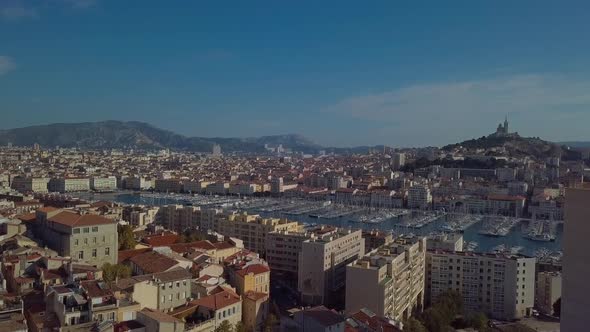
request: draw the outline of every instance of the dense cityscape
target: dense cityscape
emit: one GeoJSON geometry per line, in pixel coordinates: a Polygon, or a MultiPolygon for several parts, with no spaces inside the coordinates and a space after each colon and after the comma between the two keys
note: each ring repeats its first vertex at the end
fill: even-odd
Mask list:
{"type": "Polygon", "coordinates": [[[0,0],[0,332],[590,332],[590,114],[590,1],[323,1],[0,0]]]}
{"type": "MultiPolygon", "coordinates": [[[[570,157],[514,154],[505,146],[521,137],[510,131],[508,119],[476,145],[469,141],[446,148],[403,149],[373,148],[359,154],[301,153],[281,145],[266,145],[264,153],[224,153],[218,144],[211,145],[211,152],[193,153],[187,151],[114,149],[91,150],[76,148],[4,145],[0,150],[0,227],[1,273],[0,330],[9,331],[445,331],[450,330],[529,331],[538,319],[558,326],[561,312],[562,284],[563,231],[583,227],[590,191],[582,189],[589,174],[588,153],[582,150],[570,157]],[[503,146],[485,144],[500,140],[503,146]]],[[[573,320],[577,310],[568,307],[573,320]]]]}

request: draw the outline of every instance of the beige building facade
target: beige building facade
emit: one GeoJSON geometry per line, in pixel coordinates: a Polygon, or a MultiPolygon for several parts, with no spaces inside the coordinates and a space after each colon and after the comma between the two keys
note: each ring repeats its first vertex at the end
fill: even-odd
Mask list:
{"type": "Polygon", "coordinates": [[[536,258],[519,255],[485,254],[462,252],[428,251],[427,256],[427,275],[426,286],[427,302],[432,303],[443,293],[449,290],[455,290],[463,295],[464,308],[465,312],[483,312],[492,318],[503,320],[512,320],[521,318],[531,314],[534,306],[536,258]]]}
{"type": "Polygon", "coordinates": [[[313,237],[303,242],[301,254],[299,259],[298,282],[298,289],[303,303],[309,305],[317,305],[322,304],[331,305],[344,304],[344,291],[346,279],[346,266],[350,263],[363,256],[365,246],[361,230],[354,231],[325,226],[320,230],[315,232],[313,237]]]}
{"type": "Polygon", "coordinates": [[[352,314],[364,308],[368,309],[380,316],[388,317],[401,321],[410,317],[414,311],[423,309],[424,298],[426,238],[399,238],[377,249],[347,266],[346,277],[346,314],[352,314]]]}

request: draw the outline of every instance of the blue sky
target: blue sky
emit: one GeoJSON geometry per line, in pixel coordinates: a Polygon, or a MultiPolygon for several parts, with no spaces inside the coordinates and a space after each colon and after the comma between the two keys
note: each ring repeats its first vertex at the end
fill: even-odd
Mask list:
{"type": "Polygon", "coordinates": [[[47,123],[107,120],[140,120],[190,136],[244,137],[286,133],[300,133],[322,144],[336,146],[383,144],[394,146],[440,145],[487,134],[508,114],[513,128],[522,134],[554,140],[590,140],[590,42],[590,4],[583,1],[414,1],[405,3],[394,1],[212,1],[88,0],[0,0],[0,129],[47,123]]]}

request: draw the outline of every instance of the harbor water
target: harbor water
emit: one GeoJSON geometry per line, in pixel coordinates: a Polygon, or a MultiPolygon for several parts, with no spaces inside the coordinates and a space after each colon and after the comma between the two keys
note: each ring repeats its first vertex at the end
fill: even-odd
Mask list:
{"type": "MultiPolygon", "coordinates": [[[[322,224],[355,229],[392,231],[396,234],[407,234],[426,235],[436,232],[441,232],[452,216],[443,214],[430,223],[418,228],[404,226],[405,221],[413,218],[422,212],[412,212],[406,215],[389,218],[379,223],[371,223],[353,222],[351,215],[333,218],[316,218],[310,217],[309,213],[293,214],[288,214],[283,211],[263,211],[245,206],[244,210],[250,213],[255,213],[265,217],[277,217],[286,218],[310,225],[318,225],[322,224]]],[[[563,250],[561,245],[563,229],[562,224],[557,227],[554,241],[536,241],[524,237],[529,221],[523,220],[515,225],[505,236],[491,236],[478,233],[484,225],[485,216],[482,221],[479,221],[463,230],[464,242],[477,242],[477,252],[490,252],[503,244],[506,248],[517,247],[523,248],[520,252],[526,255],[533,255],[540,250],[546,249],[550,252],[557,252],[563,250]]],[[[113,201],[125,204],[136,204],[158,206],[172,204],[180,204],[184,205],[191,204],[196,206],[201,205],[217,205],[239,201],[235,198],[202,196],[202,200],[197,197],[191,197],[187,195],[169,194],[151,194],[119,192],[115,193],[83,193],[76,195],[81,198],[94,201],[101,200],[113,201]]]]}

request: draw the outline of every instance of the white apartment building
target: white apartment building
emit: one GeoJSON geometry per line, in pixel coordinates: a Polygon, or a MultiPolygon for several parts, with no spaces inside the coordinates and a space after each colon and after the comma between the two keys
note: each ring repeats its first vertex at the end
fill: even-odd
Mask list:
{"type": "Polygon", "coordinates": [[[413,311],[423,308],[424,297],[426,238],[412,237],[414,238],[400,238],[375,250],[347,266],[346,277],[346,314],[352,314],[364,308],[368,309],[380,316],[387,317],[400,321],[404,320],[410,317],[413,311]]]}
{"type": "Polygon", "coordinates": [[[549,315],[553,315],[554,313],[553,306],[556,301],[561,298],[562,276],[560,272],[542,272],[537,275],[536,298],[535,296],[536,307],[540,312],[549,315]]]}
{"type": "Polygon", "coordinates": [[[316,232],[313,237],[303,242],[301,254],[299,258],[298,283],[298,290],[301,295],[301,301],[308,305],[331,304],[343,303],[343,292],[346,281],[346,266],[350,263],[364,255],[364,240],[361,229],[355,231],[326,226],[316,232]]]}
{"type": "Polygon", "coordinates": [[[117,180],[115,176],[110,176],[106,177],[92,177],[90,180],[90,187],[92,190],[99,191],[112,191],[117,189],[117,180]]]}
{"type": "Polygon", "coordinates": [[[88,178],[80,178],[70,177],[68,178],[54,178],[49,181],[49,188],[51,192],[58,192],[62,193],[71,192],[87,191],[90,190],[90,182],[88,178]]]}
{"type": "Polygon", "coordinates": [[[512,320],[521,318],[531,314],[534,306],[535,286],[535,271],[536,259],[520,255],[484,254],[463,252],[429,251],[427,255],[427,261],[426,294],[428,303],[433,303],[439,295],[449,290],[456,290],[463,295],[464,308],[465,312],[483,312],[492,318],[503,320],[512,320]]]}
{"type": "Polygon", "coordinates": [[[415,185],[408,189],[408,199],[407,197],[408,204],[408,208],[415,209],[428,209],[432,201],[432,196],[428,187],[424,185],[415,185]]]}

